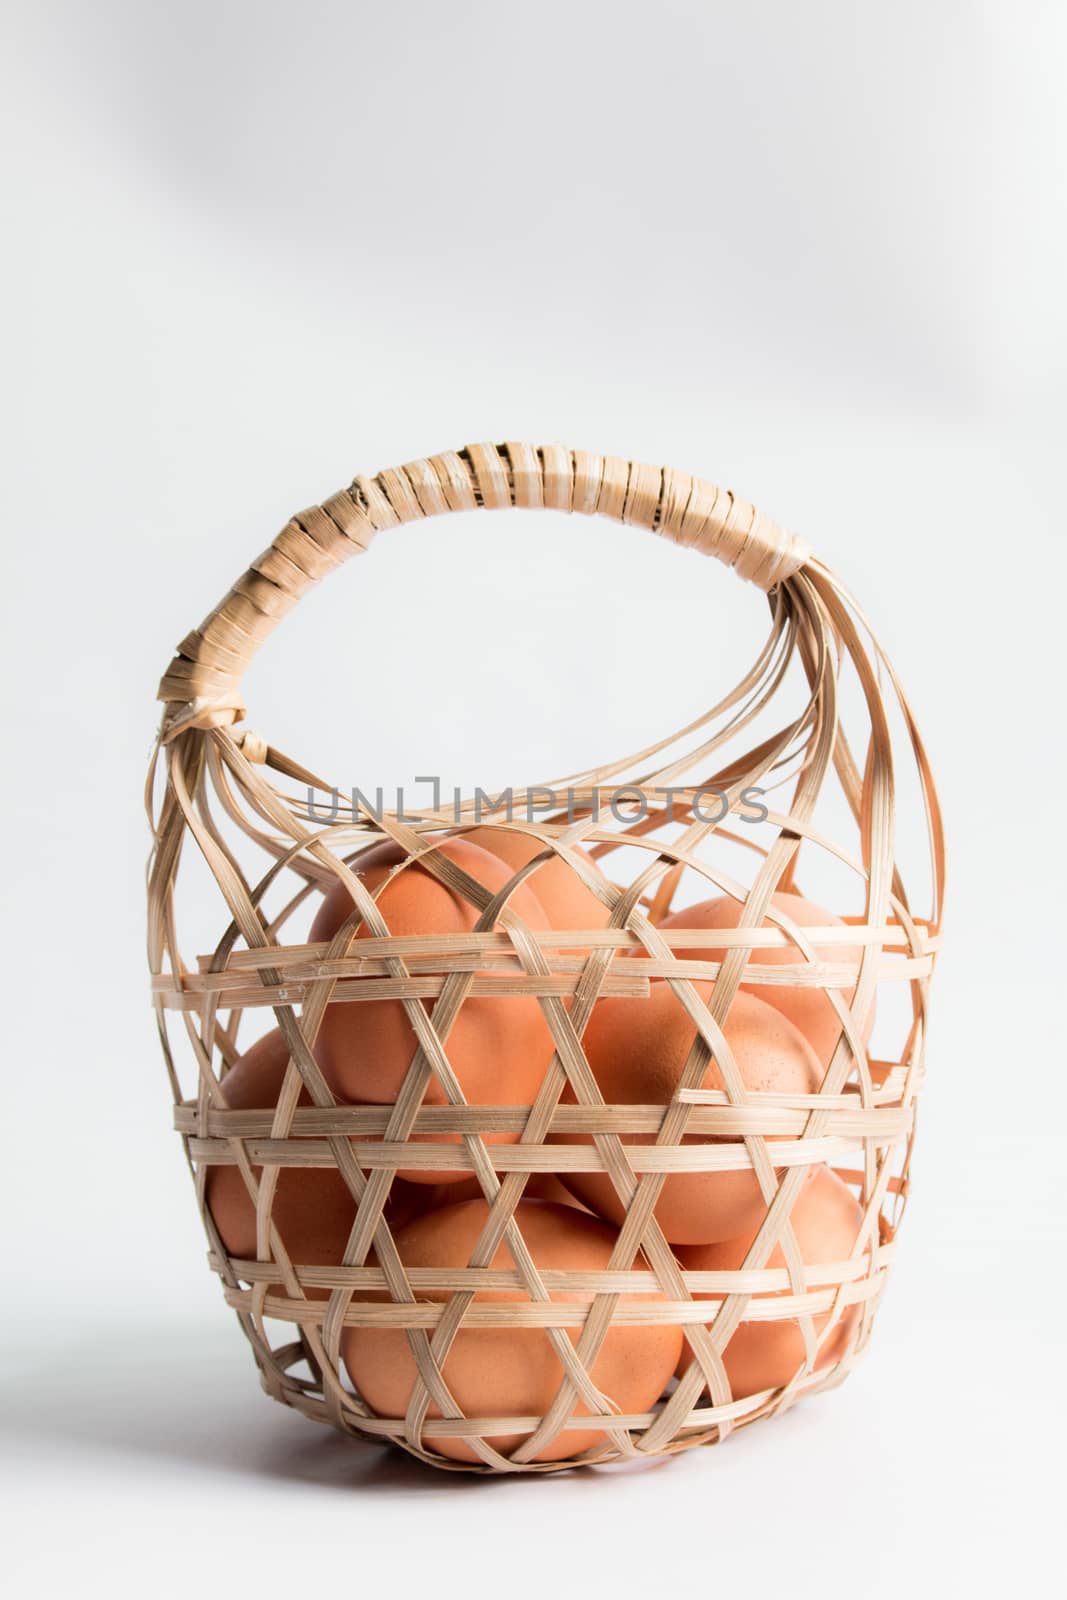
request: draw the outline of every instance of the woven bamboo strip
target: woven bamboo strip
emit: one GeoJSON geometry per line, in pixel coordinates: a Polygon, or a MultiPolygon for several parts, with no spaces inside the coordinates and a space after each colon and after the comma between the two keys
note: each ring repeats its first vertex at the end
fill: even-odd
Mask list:
{"type": "MultiPolygon", "coordinates": [[[[547,1289],[591,1297],[606,1293],[650,1293],[658,1286],[655,1274],[649,1270],[632,1269],[624,1272],[543,1271],[543,1280],[547,1289]]],[[[460,1289],[491,1291],[522,1289],[522,1279],[516,1271],[505,1269],[446,1269],[416,1268],[407,1272],[412,1289],[426,1291],[460,1289]]],[[[724,1296],[740,1287],[755,1296],[789,1291],[790,1277],[784,1268],[747,1272],[684,1271],[681,1278],[689,1291],[724,1296]]],[[[302,1285],[318,1287],[349,1287],[367,1290],[387,1288],[385,1274],[378,1268],[299,1267],[295,1269],[302,1285]]],[[[845,1262],[821,1264],[807,1275],[810,1288],[855,1281],[868,1275],[868,1262],[851,1258],[845,1262]]],[[[270,1282],[276,1269],[268,1262],[235,1258],[243,1281],[270,1282]]],[[[894,1246],[881,1246],[874,1254],[873,1269],[888,1266],[894,1258],[894,1246]]],[[[774,1308],[751,1311],[751,1319],[772,1320],[774,1308]]],[[[686,1301],[686,1316],[694,1310],[686,1301]]]]}
{"type": "MultiPolygon", "coordinates": [[[[879,1277],[868,1272],[863,1278],[800,1295],[782,1294],[773,1298],[750,1297],[742,1279],[716,1299],[622,1303],[613,1310],[613,1326],[622,1327],[696,1325],[714,1320],[733,1295],[745,1293],[747,1303],[738,1321],[769,1322],[813,1316],[829,1310],[838,1299],[850,1306],[872,1298],[882,1291],[879,1277]]],[[[590,1295],[589,1302],[567,1299],[542,1302],[473,1303],[464,1314],[464,1329],[584,1329],[597,1294],[590,1295]]],[[[450,1305],[413,1300],[406,1302],[381,1303],[354,1299],[344,1314],[343,1322],[346,1327],[434,1329],[448,1317],[450,1305]]],[[[295,1307],[291,1297],[266,1294],[263,1313],[279,1321],[322,1324],[330,1314],[328,1302],[320,1300],[295,1307]]],[[[252,1306],[252,1290],[228,1290],[225,1298],[232,1307],[252,1306]]],[[[454,1295],[468,1291],[451,1282],[448,1287],[454,1295]]],[[[614,1290],[604,1289],[600,1293],[615,1294],[614,1290]]]]}
{"type": "MultiPolygon", "coordinates": [[[[898,1134],[911,1129],[914,1107],[899,1105],[899,1086],[882,1096],[887,1103],[862,1105],[857,1094],[840,1095],[824,1107],[822,1096],[789,1097],[765,1095],[758,1106],[739,1108],[729,1103],[722,1091],[687,1091],[694,1108],[688,1120],[691,1131],[712,1134],[736,1134],[762,1130],[774,1135],[803,1131],[813,1109],[824,1110],[827,1126],[859,1138],[883,1130],[898,1134]],[[698,1094],[718,1095],[717,1104],[691,1099],[698,1094]]],[[[618,1133],[655,1133],[662,1124],[664,1107],[634,1105],[596,1107],[560,1105],[552,1113],[549,1127],[553,1134],[618,1133]]],[[[479,1131],[520,1133],[528,1125],[526,1108],[479,1106],[422,1106],[411,1127],[414,1134],[469,1133],[479,1131]]],[[[384,1132],[392,1113],[389,1107],[339,1107],[330,1111],[297,1108],[288,1124],[294,1144],[324,1133],[369,1134],[384,1132]]],[[[173,1124],[178,1131],[226,1141],[266,1137],[275,1122],[273,1112],[211,1109],[203,1121],[193,1106],[177,1106],[173,1124]]]]}
{"type": "MultiPolygon", "coordinates": [[[[631,1172],[660,1174],[746,1171],[757,1166],[758,1158],[748,1141],[774,1136],[773,1165],[777,1170],[839,1162],[864,1144],[892,1146],[911,1125],[910,1116],[902,1128],[899,1124],[882,1125],[862,1135],[822,1134],[791,1140],[779,1135],[774,1127],[769,1132],[756,1117],[748,1119],[749,1126],[737,1129],[737,1143],[661,1144],[627,1146],[631,1172]]],[[[351,1155],[364,1170],[418,1169],[426,1173],[460,1170],[478,1174],[480,1153],[454,1144],[421,1144],[384,1140],[371,1142],[349,1140],[351,1155]]],[[[611,1171],[593,1143],[544,1145],[524,1143],[493,1148],[493,1170],[497,1173],[554,1173],[611,1171]]],[[[331,1144],[313,1139],[288,1140],[244,1140],[244,1156],[256,1165],[314,1168],[332,1168],[336,1158],[331,1144]]],[[[189,1150],[194,1159],[217,1165],[232,1164],[242,1159],[229,1148],[192,1137],[189,1150]]],[[[486,1126],[485,1133],[498,1131],[486,1126]]]]}

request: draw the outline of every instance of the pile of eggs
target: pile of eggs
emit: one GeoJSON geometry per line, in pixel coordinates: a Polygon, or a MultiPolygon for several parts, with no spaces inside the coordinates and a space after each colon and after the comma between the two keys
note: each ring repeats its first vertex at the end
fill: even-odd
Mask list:
{"type": "MultiPolygon", "coordinates": [[[[841,1032],[840,1018],[827,994],[817,987],[741,984],[722,1027],[747,1092],[803,1096],[817,1092],[841,1032]]],[[[697,1027],[668,979],[652,978],[645,998],[601,997],[594,1006],[581,1044],[608,1106],[670,1104],[696,1037],[697,1027]]],[[[534,996],[466,997],[446,1038],[447,1057],[468,1104],[530,1107],[556,1050],[542,1008],[534,996]]],[[[543,1416],[564,1380],[564,1367],[541,1327],[461,1327],[441,1368],[446,1386],[467,1417],[543,1416]]],[[[599,1272],[609,1268],[626,1208],[605,1172],[569,1171],[528,1177],[514,1214],[533,1265],[544,1272],[599,1272]]],[[[673,1173],[664,1180],[654,1214],[680,1266],[686,1271],[728,1272],[740,1269],[766,1214],[766,1201],[752,1168],[673,1173]]],[[[395,1103],[417,1050],[416,1034],[400,999],[328,1004],[316,1038],[314,1055],[336,1101],[350,1106],[395,1103]]],[[[392,1181],[384,1214],[405,1270],[466,1268],[486,1223],[489,1205],[468,1169],[402,1167],[392,1181]]],[[[388,840],[353,856],[348,865],[369,892],[390,935],[465,934],[475,929],[480,911],[388,840]]],[[[272,1199],[271,1216],[293,1264],[341,1264],[356,1215],[356,1199],[334,1167],[281,1167],[272,1199]]],[[[592,1384],[621,1414],[647,1413],[694,1357],[681,1325],[620,1322],[610,1328],[590,1369],[592,1384]]],[[[404,1418],[417,1380],[417,1364],[405,1329],[381,1325],[344,1327],[340,1354],[361,1401],[380,1417],[404,1418]]],[[[789,1221],[803,1264],[844,1263],[855,1251],[863,1213],[849,1186],[828,1166],[809,1166],[789,1221]]],[[[734,1400],[778,1389],[803,1370],[810,1357],[799,1320],[749,1318],[740,1321],[721,1355],[734,1400]]],[[[545,858],[508,896],[509,907],[533,930],[591,931],[607,926],[610,912],[564,860],[545,858]]],[[[534,838],[516,831],[482,828],[440,840],[438,852],[495,895],[544,848],[534,838]]],[[[221,1079],[224,1099],[231,1110],[273,1109],[289,1064],[289,1050],[277,1028],[248,1048],[221,1079]]],[[[238,1165],[211,1165],[206,1174],[205,1201],[226,1252],[236,1261],[257,1257],[256,1209],[238,1165]]],[[[665,916],[659,927],[709,930],[709,944],[683,952],[691,960],[722,961],[713,933],[737,926],[742,904],[722,896],[665,916]]],[[[312,944],[328,944],[349,929],[355,941],[370,935],[348,887],[340,880],[324,895],[309,933],[312,944]]],[[[832,1320],[829,1310],[813,1317],[818,1368],[835,1361],[849,1341],[859,1307],[852,1305],[832,1320]]],[[[559,1461],[604,1443],[604,1434],[571,1421],[533,1459],[559,1461]]],[[[778,893],[773,904],[798,926],[828,927],[841,919],[794,893],[778,893]]],[[[478,1459],[462,1437],[434,1435],[427,1425],[423,1445],[459,1462],[478,1459]]],[[[798,950],[784,943],[758,951],[762,965],[799,961],[798,950]]],[[[478,1290],[475,1301],[520,1301],[522,1289],[478,1290]]],[[[442,1087],[431,1074],[422,1103],[447,1104],[442,1087]]],[[[839,944],[827,959],[856,963],[860,950],[839,944]]],[[[490,1266],[513,1270],[511,1251],[502,1241],[490,1266]]],[[[721,1090],[724,1083],[712,1058],[702,1087],[721,1090]]],[[[489,1440],[505,1455],[523,1441],[513,1434],[489,1440]]],[[[386,1290],[356,1290],[356,1301],[389,1300],[386,1290]]],[[[486,1146],[517,1140],[515,1132],[485,1134],[486,1146]]],[[[715,984],[697,979],[691,987],[707,1002],[715,984]]],[[[624,1143],[653,1143],[653,1133],[626,1133],[624,1143]]],[[[449,1290],[427,1290],[417,1298],[445,1302],[449,1290]]],[[[413,1135],[458,1144],[459,1133],[413,1135]]],[[[557,1142],[591,1142],[592,1134],[567,1134],[557,1142]]],[[[765,1266],[786,1265],[778,1246],[765,1266]]],[[[310,1286],[307,1296],[326,1300],[329,1290],[310,1286]]]]}

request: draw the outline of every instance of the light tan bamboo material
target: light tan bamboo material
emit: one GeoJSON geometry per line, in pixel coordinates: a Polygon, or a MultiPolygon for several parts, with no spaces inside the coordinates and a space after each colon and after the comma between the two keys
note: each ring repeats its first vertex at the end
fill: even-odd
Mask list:
{"type": "Polygon", "coordinates": [[[737,496],[679,472],[552,446],[478,444],[364,478],[292,520],[178,649],[159,686],[164,712],[146,798],[155,841],[147,880],[152,995],[180,1133],[209,1241],[209,1261],[252,1346],[267,1394],[347,1433],[382,1439],[449,1471],[531,1472],[666,1453],[723,1440],[732,1430],[840,1382],[867,1344],[906,1204],[917,1095],[922,1087],[930,980],[939,946],[944,873],[941,816],[925,750],[895,674],[851,596],[806,546],[737,496]],[[755,664],[717,706],[685,728],[628,757],[532,788],[571,789],[573,814],[507,824],[464,801],[459,826],[518,826],[543,848],[496,899],[433,848],[456,818],[432,811],[310,818],[290,786],[331,787],[245,725],[241,677],[269,633],[308,588],[386,529],[440,513],[480,508],[576,511],[636,524],[721,561],[768,595],[772,630],[755,664]],[[285,937],[288,920],[338,879],[360,892],[347,864],[354,851],[385,837],[472,904],[484,919],[469,935],[392,935],[365,889],[358,903],[368,937],[313,944],[285,937]],[[817,1094],[759,1094],[746,1090],[721,1030],[740,982],[815,987],[831,998],[842,1033],[817,1094]],[[698,1039],[669,1104],[605,1105],[581,1041],[598,999],[647,996],[651,980],[667,981],[696,1023],[698,1039]],[[557,1048],[533,1106],[466,1104],[448,1058],[448,1028],[468,997],[536,996],[557,1048]],[[539,1272],[523,1249],[516,1208],[531,1174],[608,1172],[627,1210],[608,1270],[539,1272]],[[768,1216],[738,1272],[683,1271],[653,1213],[664,1180],[674,1172],[755,1171],[768,1216]],[[544,1416],[462,1416],[447,1391],[447,1351],[460,1328],[542,1328],[561,1361],[561,1390],[544,1416]],[[316,1034],[326,1006],[386,999],[401,1001],[413,1026],[413,1061],[395,1106],[337,1103],[315,1059],[316,1034]],[[383,1210],[397,1170],[469,1171],[490,1203],[485,1235],[463,1269],[404,1269],[383,1210]],[[694,1360],[649,1413],[622,1413],[592,1385],[592,1364],[610,1326],[681,1324],[694,1360]],[[336,1169],[352,1194],[356,1218],[342,1263],[293,1261],[271,1211],[279,1173],[285,1168],[336,1169]],[[377,1417],[351,1386],[340,1358],[341,1331],[358,1325],[406,1330],[420,1376],[406,1417],[377,1417]],[[789,1219],[806,1172],[825,1161],[853,1187],[864,1219],[849,1260],[803,1264],[789,1219]],[[721,1356],[739,1322],[793,1320],[803,1332],[807,1359],[785,1387],[734,1399],[721,1356]],[[827,852],[862,884],[865,912],[843,927],[797,927],[769,904],[775,889],[797,887],[797,861],[827,852]],[[556,857],[611,911],[608,927],[564,932],[529,929],[509,903],[516,888],[556,857]],[[225,1073],[245,1048],[241,1023],[271,1011],[291,1054],[277,1107],[229,1110],[225,1073]],[[895,821],[902,760],[916,780],[932,859],[932,906],[914,911],[895,857],[895,821]],[[229,1257],[203,1197],[211,1167],[237,1166],[257,1211],[257,1258],[229,1257]],[[190,844],[204,856],[220,895],[216,942],[207,954],[182,955],[178,884],[190,844]],[[660,927],[685,870],[746,903],[741,927],[717,931],[660,927]],[[868,1057],[864,1029],[880,985],[905,984],[911,1020],[892,1060],[868,1057]],[[780,704],[791,674],[807,698],[773,735],[721,766],[720,750],[780,704]],[[786,809],[770,809],[759,844],[731,826],[750,786],[786,786],[786,809]],[[548,1464],[530,1459],[551,1439],[601,1424],[604,1445],[548,1464]],[[837,786],[855,835],[843,842],[824,835],[814,817],[821,791],[837,786]],[[839,681],[846,668],[859,686],[864,718],[856,758],[844,732],[839,681]],[[643,798],[648,814],[622,825],[599,814],[601,796],[623,785],[643,798]],[[720,838],[748,845],[756,860],[750,884],[731,878],[713,857],[720,838]],[[859,1315],[838,1358],[816,1369],[816,1356],[852,1306],[859,1315]],[[699,814],[698,792],[714,783],[728,793],[731,813],[719,824],[699,814]],[[642,863],[628,884],[612,881],[602,866],[623,843],[642,863]],[[471,1468],[435,1453],[425,1438],[465,1439],[480,1462],[471,1468]],[[477,1290],[517,1290],[524,1300],[484,1303],[477,1290]],[[511,1247],[513,1267],[488,1266],[500,1240],[511,1247]],[[449,1103],[422,1104],[432,1074],[449,1103]],[[491,1441],[514,1433],[523,1441],[505,1457],[491,1441]],[[764,953],[788,945],[789,965],[768,964],[764,953]],[[724,1087],[701,1087],[713,1056],[724,1087]],[[283,887],[289,898],[280,915],[264,910],[283,887]],[[706,1005],[693,984],[714,981],[706,1005]],[[447,1132],[461,1143],[419,1142],[447,1132]],[[722,959],[701,957],[712,939],[722,959]]]}

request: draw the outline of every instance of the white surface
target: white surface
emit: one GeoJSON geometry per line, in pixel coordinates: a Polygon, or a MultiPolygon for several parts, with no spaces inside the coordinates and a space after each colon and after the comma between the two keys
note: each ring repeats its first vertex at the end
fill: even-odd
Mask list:
{"type": "Polygon", "coordinates": [[[828,1402],[797,1407],[771,1427],[745,1430],[722,1447],[632,1469],[603,1469],[530,1482],[431,1473],[395,1452],[348,1442],[256,1396],[241,1340],[214,1324],[140,1320],[135,1346],[120,1361],[113,1328],[93,1326],[24,1363],[12,1402],[14,1471],[3,1492],[23,1593],[54,1593],[63,1579],[100,1593],[143,1594],[148,1586],[185,1594],[267,1586],[272,1594],[348,1586],[358,1593],[412,1594],[423,1580],[447,1597],[507,1588],[520,1595],[606,1592],[611,1579],[627,1594],[729,1590],[874,1596],[949,1591],[985,1595],[1045,1584],[1061,1493],[1050,1451],[1014,1417],[1044,1413],[1063,1342],[1035,1331],[1018,1370],[1022,1324],[993,1318],[980,1331],[926,1312],[908,1328],[904,1292],[885,1307],[877,1354],[828,1402]],[[994,1392],[1004,1370],[991,1351],[1002,1336],[1012,1352],[1006,1404],[994,1392]],[[37,1385],[52,1384],[54,1400],[43,1418],[35,1415],[37,1385]]]}
{"type": "MultiPolygon", "coordinates": [[[[401,1561],[396,1591],[461,1592],[466,1571],[539,1594],[680,1583],[755,1593],[882,1595],[941,1582],[989,1596],[1058,1561],[1053,1452],[1063,1425],[1063,865],[1054,848],[1062,805],[1064,282],[1063,11],[1050,6],[698,6],[374,7],[16,5],[1,105],[15,216],[5,253],[8,483],[3,625],[6,804],[4,1263],[5,1568],[18,1594],[219,1590],[224,1581],[368,1592],[386,1560],[401,1561]],[[291,513],[363,471],[479,437],[534,437],[673,463],[735,487],[806,534],[865,602],[913,697],[943,791],[951,839],[948,943],[936,984],[931,1068],[901,1255],[867,1362],[844,1388],[713,1450],[642,1472],[489,1484],[426,1474],[397,1458],[348,1446],[266,1402],[209,1273],[144,993],[141,782],[154,724],[153,686],[172,648],[291,513]],[[1000,957],[1003,979],[975,981],[976,964],[1000,957]]],[[[253,720],[286,748],[328,752],[360,782],[390,784],[438,767],[464,785],[566,770],[572,751],[615,754],[710,703],[761,616],[757,597],[639,532],[545,519],[434,522],[340,574],[289,620],[247,679],[253,720]],[[523,616],[502,630],[475,707],[433,672],[443,650],[474,661],[482,645],[441,625],[434,600],[470,584],[489,628],[518,592],[523,616]],[[382,651],[435,683],[433,706],[375,701],[382,651]],[[576,687],[592,669],[604,692],[595,727],[575,722],[576,687]],[[574,625],[605,584],[632,609],[574,625]],[[312,713],[283,675],[330,684],[312,713]],[[543,550],[565,564],[573,600],[535,559],[543,550]]]]}

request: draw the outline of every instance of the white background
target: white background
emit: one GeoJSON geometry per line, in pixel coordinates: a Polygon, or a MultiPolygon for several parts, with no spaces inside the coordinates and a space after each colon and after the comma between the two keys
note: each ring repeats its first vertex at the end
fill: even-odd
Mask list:
{"type": "MultiPolygon", "coordinates": [[[[1063,561],[1065,21],[1057,4],[497,4],[100,4],[8,4],[1,135],[7,169],[5,269],[4,834],[4,1465],[5,1571],[19,1593],[398,1592],[669,1592],[895,1595],[942,1585],[990,1596],[1060,1567],[1054,1455],[1064,1422],[1063,561]],[[802,531],[863,598],[914,699],[943,789],[951,843],[948,942],[936,983],[929,1085],[901,1254],[868,1359],[844,1388],[710,1450],[635,1473],[489,1483],[441,1475],[331,1436],[268,1402],[209,1272],[145,995],[140,790],[156,717],[154,685],[173,648],[290,514],[365,471],[479,438],[533,438],[671,463],[730,485],[802,531]]],[[[287,750],[318,752],[369,785],[438,769],[459,783],[545,777],[678,726],[729,683],[763,615],[752,592],[642,533],[546,516],[540,522],[461,518],[402,532],[306,601],[248,675],[250,718],[287,750]],[[486,663],[477,701],[449,684],[440,662],[486,663]],[[461,632],[445,613],[458,596],[475,603],[478,628],[461,632]],[[378,693],[386,662],[401,691],[378,693]]]]}

